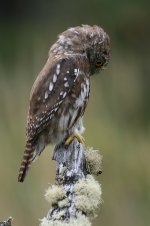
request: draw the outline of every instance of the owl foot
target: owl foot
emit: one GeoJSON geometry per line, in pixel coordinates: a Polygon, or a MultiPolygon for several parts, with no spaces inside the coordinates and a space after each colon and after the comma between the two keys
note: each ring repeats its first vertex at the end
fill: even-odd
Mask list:
{"type": "Polygon", "coordinates": [[[65,145],[69,145],[73,140],[74,138],[78,138],[77,139],[79,143],[84,144],[85,140],[84,137],[79,134],[80,133],[75,132],[69,136],[65,142],[65,145]]]}

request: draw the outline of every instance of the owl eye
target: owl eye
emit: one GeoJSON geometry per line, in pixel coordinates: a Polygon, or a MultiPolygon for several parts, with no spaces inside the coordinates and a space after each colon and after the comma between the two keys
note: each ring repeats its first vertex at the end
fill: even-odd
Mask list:
{"type": "Polygon", "coordinates": [[[104,59],[102,58],[103,59],[98,59],[96,62],[96,67],[99,67],[103,66],[104,62],[104,59]]]}

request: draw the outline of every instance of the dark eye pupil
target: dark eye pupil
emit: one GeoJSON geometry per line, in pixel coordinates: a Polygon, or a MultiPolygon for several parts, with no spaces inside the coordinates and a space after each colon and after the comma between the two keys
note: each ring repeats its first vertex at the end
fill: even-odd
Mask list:
{"type": "Polygon", "coordinates": [[[102,60],[97,60],[96,65],[98,67],[102,66],[103,64],[102,60]]]}

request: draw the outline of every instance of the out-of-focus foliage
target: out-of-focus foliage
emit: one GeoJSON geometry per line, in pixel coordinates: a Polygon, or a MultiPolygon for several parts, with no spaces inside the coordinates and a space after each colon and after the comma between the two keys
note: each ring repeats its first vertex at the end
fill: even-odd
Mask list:
{"type": "Polygon", "coordinates": [[[15,219],[14,226],[39,225],[38,219],[46,216],[48,205],[44,198],[44,192],[49,183],[53,183],[55,175],[55,164],[51,161],[50,154],[52,147],[47,148],[31,169],[24,184],[17,184],[17,175],[25,144],[25,125],[30,89],[37,74],[41,69],[46,60],[47,53],[51,45],[56,39],[57,34],[69,27],[84,24],[94,24],[101,25],[109,34],[111,38],[111,60],[107,70],[98,75],[91,78],[91,95],[89,104],[85,114],[86,144],[102,150],[103,160],[103,174],[98,177],[102,185],[104,202],[93,225],[129,226],[149,226],[150,218],[150,147],[150,51],[150,32],[149,28],[150,16],[150,4],[148,0],[126,0],[103,1],[97,0],[56,1],[52,0],[8,1],[2,0],[0,4],[0,150],[0,219],[5,219],[11,215],[15,219]]]}

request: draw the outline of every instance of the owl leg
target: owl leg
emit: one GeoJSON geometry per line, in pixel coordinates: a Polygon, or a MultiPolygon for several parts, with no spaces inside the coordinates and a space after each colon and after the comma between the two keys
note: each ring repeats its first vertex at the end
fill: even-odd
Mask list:
{"type": "Polygon", "coordinates": [[[84,144],[85,140],[83,136],[82,136],[77,132],[72,133],[67,139],[66,138],[65,145],[69,145],[73,140],[75,138],[77,138],[78,142],[84,144]]]}

